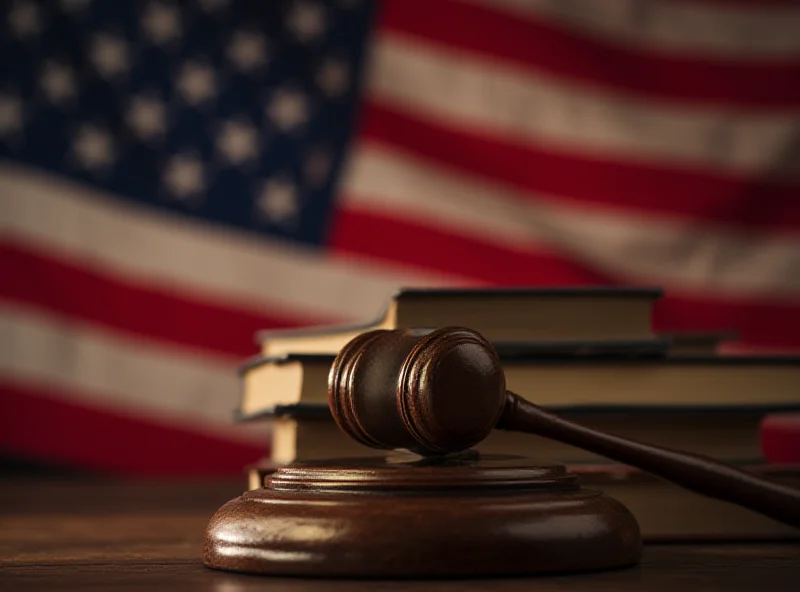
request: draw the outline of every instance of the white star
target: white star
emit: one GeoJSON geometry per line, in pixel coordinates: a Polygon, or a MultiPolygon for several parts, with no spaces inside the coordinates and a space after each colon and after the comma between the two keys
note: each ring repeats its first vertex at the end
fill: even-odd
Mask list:
{"type": "Polygon", "coordinates": [[[325,17],[324,10],[322,6],[316,2],[300,1],[302,2],[296,2],[288,16],[288,27],[301,42],[309,42],[320,36],[324,29],[325,25],[324,21],[325,17]]]}
{"type": "Polygon", "coordinates": [[[193,199],[202,194],[205,188],[204,167],[203,162],[196,156],[189,154],[181,154],[171,157],[164,174],[163,182],[173,195],[182,200],[193,199]]]}
{"type": "Polygon", "coordinates": [[[0,137],[10,137],[15,135],[21,131],[23,126],[22,113],[22,104],[19,98],[7,95],[0,95],[0,137]]]}
{"type": "Polygon", "coordinates": [[[315,187],[320,187],[327,179],[331,169],[332,163],[332,156],[329,151],[317,147],[310,152],[305,162],[304,172],[309,184],[315,187]]]}
{"type": "Polygon", "coordinates": [[[12,28],[18,37],[24,37],[37,35],[41,30],[41,21],[38,8],[36,5],[30,2],[17,2],[9,14],[8,19],[12,28]]]}
{"type": "Polygon", "coordinates": [[[275,125],[281,130],[285,132],[295,129],[305,123],[308,118],[308,107],[305,95],[296,91],[283,89],[276,91],[268,107],[268,115],[275,125]]]}
{"type": "Polygon", "coordinates": [[[159,3],[154,3],[149,5],[145,13],[142,18],[142,26],[147,37],[154,43],[158,45],[163,45],[180,37],[182,33],[181,16],[180,12],[176,6],[159,3]]]}
{"type": "Polygon", "coordinates": [[[40,76],[40,84],[45,95],[51,103],[61,104],[74,98],[76,94],[76,85],[74,76],[70,67],[65,65],[54,62],[46,64],[40,76]]]}
{"type": "Polygon", "coordinates": [[[295,222],[299,211],[299,202],[296,187],[291,182],[284,180],[272,179],[264,183],[257,199],[257,207],[259,215],[270,222],[281,225],[288,225],[295,222]]]}
{"type": "Polygon", "coordinates": [[[83,125],[76,135],[73,147],[78,159],[85,168],[94,170],[108,167],[113,164],[114,158],[114,149],[111,136],[103,130],[93,125],[83,125]]]}
{"type": "Polygon", "coordinates": [[[250,123],[243,121],[235,121],[231,120],[224,123],[220,132],[217,138],[217,145],[218,149],[229,163],[235,165],[241,165],[254,159],[258,154],[258,136],[256,128],[250,123]]]}
{"type": "Polygon", "coordinates": [[[100,34],[95,37],[92,48],[91,55],[92,62],[103,77],[108,78],[120,75],[126,73],[129,68],[128,47],[124,40],[120,37],[108,34],[100,34]]]}
{"type": "Polygon", "coordinates": [[[212,12],[228,8],[229,0],[198,0],[201,7],[204,11],[208,12],[212,12]]]}
{"type": "Polygon", "coordinates": [[[335,98],[340,96],[345,93],[348,87],[350,74],[348,65],[344,60],[329,58],[319,67],[316,76],[317,85],[331,98],[335,98]]]}
{"type": "Polygon", "coordinates": [[[216,83],[214,70],[206,64],[198,62],[188,62],[183,67],[178,79],[178,87],[185,100],[190,104],[195,106],[207,101],[215,95],[216,91],[216,83]]]}
{"type": "Polygon", "coordinates": [[[227,55],[237,68],[245,72],[253,70],[263,65],[266,61],[267,57],[264,37],[260,34],[244,31],[237,31],[227,48],[227,55]]]}
{"type": "Polygon", "coordinates": [[[137,136],[142,140],[149,140],[158,136],[163,136],[166,128],[166,119],[165,110],[163,102],[156,98],[151,96],[138,96],[133,98],[128,108],[126,115],[126,120],[137,136]]]}

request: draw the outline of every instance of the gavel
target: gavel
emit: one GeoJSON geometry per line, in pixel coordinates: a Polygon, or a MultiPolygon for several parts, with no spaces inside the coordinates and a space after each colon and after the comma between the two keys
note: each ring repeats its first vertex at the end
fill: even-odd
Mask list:
{"type": "Polygon", "coordinates": [[[375,330],[358,335],[343,347],[331,366],[328,382],[328,401],[334,419],[341,430],[363,445],[380,449],[405,449],[425,457],[443,456],[464,451],[480,443],[494,429],[533,433],[563,442],[637,468],[701,494],[739,505],[795,527],[800,527],[800,492],[707,457],[626,439],[568,421],[544,410],[507,389],[503,370],[498,355],[491,343],[476,331],[460,327],[444,327],[432,330],[375,330]]]}

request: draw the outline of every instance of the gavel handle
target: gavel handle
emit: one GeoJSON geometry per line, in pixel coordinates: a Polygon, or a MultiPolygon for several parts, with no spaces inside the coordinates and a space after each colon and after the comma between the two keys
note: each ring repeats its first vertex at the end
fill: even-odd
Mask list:
{"type": "Polygon", "coordinates": [[[590,451],[625,464],[639,468],[695,492],[739,505],[795,527],[800,527],[800,491],[755,476],[739,469],[704,456],[691,454],[634,441],[597,431],[563,419],[542,409],[513,393],[508,392],[504,411],[497,425],[497,429],[534,433],[590,451]]]}

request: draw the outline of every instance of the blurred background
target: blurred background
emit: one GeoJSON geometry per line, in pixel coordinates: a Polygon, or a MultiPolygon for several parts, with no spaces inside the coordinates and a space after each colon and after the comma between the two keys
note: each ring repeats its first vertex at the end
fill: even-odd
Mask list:
{"type": "Polygon", "coordinates": [[[789,0],[291,0],[252,2],[225,0],[10,0],[0,3],[0,205],[3,314],[0,323],[0,453],[5,471],[43,470],[146,476],[241,475],[243,466],[265,454],[265,428],[230,423],[241,392],[236,367],[259,350],[255,335],[259,330],[371,320],[400,286],[493,286],[658,285],[666,291],[654,318],[657,331],[736,331],[724,354],[800,352],[800,6],[789,0]]]}

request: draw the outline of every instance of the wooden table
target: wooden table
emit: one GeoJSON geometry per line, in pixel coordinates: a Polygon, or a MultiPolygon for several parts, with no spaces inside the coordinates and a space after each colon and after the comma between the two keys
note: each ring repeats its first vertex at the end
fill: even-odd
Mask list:
{"type": "Polygon", "coordinates": [[[274,591],[340,590],[389,591],[421,590],[453,591],[503,590],[570,591],[625,590],[684,592],[719,590],[729,592],[755,590],[762,592],[800,590],[800,544],[777,544],[662,545],[646,547],[641,566],[612,572],[540,578],[446,581],[369,582],[268,578],[218,572],[205,568],[199,561],[200,541],[207,520],[221,503],[241,493],[242,482],[193,483],[43,482],[14,477],[0,484],[0,591],[33,590],[137,590],[178,592],[182,590],[232,592],[267,589],[274,591]]]}

